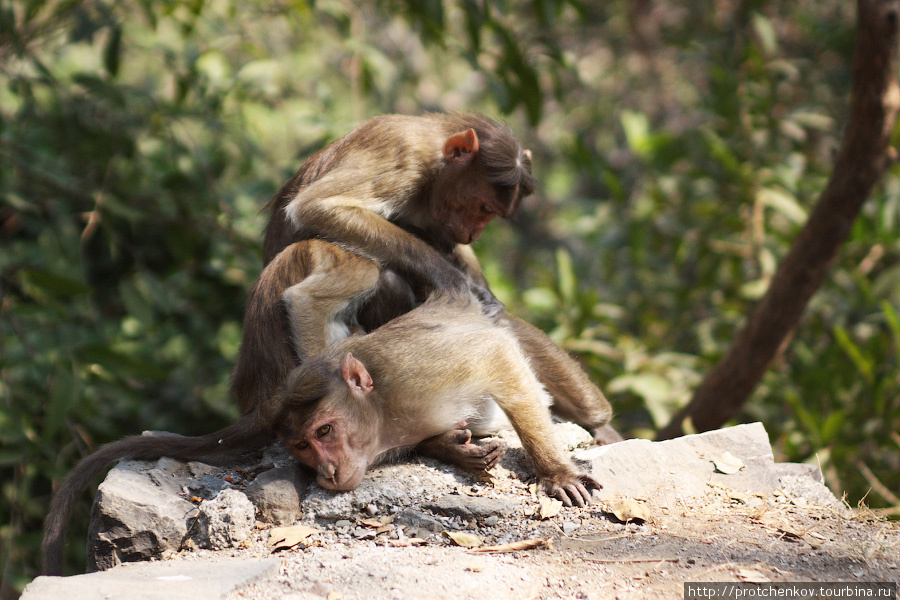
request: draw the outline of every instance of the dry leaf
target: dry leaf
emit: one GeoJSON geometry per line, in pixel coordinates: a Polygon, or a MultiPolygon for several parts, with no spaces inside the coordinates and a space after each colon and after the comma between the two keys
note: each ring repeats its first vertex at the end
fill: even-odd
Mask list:
{"type": "Polygon", "coordinates": [[[484,543],[482,538],[477,535],[464,532],[445,532],[446,536],[453,540],[453,542],[462,547],[473,548],[481,546],[484,543]]]}
{"type": "Polygon", "coordinates": [[[382,523],[380,519],[370,518],[360,521],[359,520],[359,524],[364,525],[371,528],[378,528],[382,526],[382,523]]]}
{"type": "Polygon", "coordinates": [[[737,571],[737,575],[744,580],[753,583],[764,583],[771,581],[764,574],[756,570],[750,569],[740,569],[737,571]]]}
{"type": "Polygon", "coordinates": [[[613,514],[618,520],[623,522],[636,521],[646,521],[650,519],[650,512],[646,506],[630,500],[613,500],[610,504],[613,514]]]}
{"type": "Polygon", "coordinates": [[[495,484],[495,480],[492,474],[488,470],[483,470],[478,474],[477,478],[478,482],[484,484],[492,486],[495,484]]]}
{"type": "Polygon", "coordinates": [[[558,515],[563,505],[562,501],[547,497],[540,498],[540,506],[539,515],[542,520],[554,517],[554,516],[558,515]]]}
{"type": "Polygon", "coordinates": [[[268,545],[272,552],[285,549],[291,548],[303,542],[312,535],[320,532],[318,529],[302,525],[274,528],[270,530],[268,545]]]}
{"type": "Polygon", "coordinates": [[[745,465],[741,459],[727,451],[717,460],[713,461],[717,471],[724,474],[734,474],[741,470],[745,465]]]}
{"type": "Polygon", "coordinates": [[[538,547],[544,545],[549,545],[549,540],[546,538],[538,538],[536,539],[530,539],[512,543],[492,546],[488,546],[472,549],[469,552],[482,553],[500,553],[524,550],[538,547]]]}
{"type": "Polygon", "coordinates": [[[380,528],[389,524],[393,522],[394,518],[393,516],[386,516],[378,518],[369,518],[364,520],[358,521],[359,524],[364,525],[371,528],[380,528]]]}

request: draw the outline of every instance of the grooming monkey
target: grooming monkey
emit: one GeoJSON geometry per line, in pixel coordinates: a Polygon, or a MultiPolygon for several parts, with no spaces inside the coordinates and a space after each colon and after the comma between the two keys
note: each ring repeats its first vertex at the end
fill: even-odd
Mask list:
{"type": "MultiPolygon", "coordinates": [[[[485,306],[487,313],[496,316],[512,331],[553,400],[554,412],[587,428],[601,444],[622,440],[608,424],[612,411],[602,392],[590,381],[579,365],[538,329],[506,313],[489,289],[470,244],[477,239],[493,216],[509,217],[534,189],[530,156],[507,127],[476,113],[413,116],[387,115],[375,118],[313,155],[270,202],[271,215],[264,239],[265,262],[271,261],[292,242],[314,238],[325,239],[376,261],[381,270],[375,292],[358,308],[357,321],[368,332],[411,309],[432,290],[449,291],[472,290],[485,306]]],[[[266,282],[261,279],[251,295],[244,327],[245,335],[234,373],[233,388],[242,412],[252,411],[274,391],[295,364],[296,355],[277,320],[283,316],[279,305],[283,282],[266,282]]]]}

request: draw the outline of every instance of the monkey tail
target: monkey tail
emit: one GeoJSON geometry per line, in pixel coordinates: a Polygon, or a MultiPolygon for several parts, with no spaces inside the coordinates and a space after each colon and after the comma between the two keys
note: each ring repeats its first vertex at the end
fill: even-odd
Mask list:
{"type": "Polygon", "coordinates": [[[43,571],[45,575],[61,575],[66,530],[73,506],[78,496],[92,480],[111,464],[119,460],[155,460],[165,456],[180,460],[189,460],[261,448],[274,439],[270,432],[253,421],[251,415],[245,415],[237,423],[210,434],[192,437],[175,434],[134,435],[106,444],[95,452],[81,459],[65,478],[53,497],[44,525],[42,545],[43,561],[43,571]]]}

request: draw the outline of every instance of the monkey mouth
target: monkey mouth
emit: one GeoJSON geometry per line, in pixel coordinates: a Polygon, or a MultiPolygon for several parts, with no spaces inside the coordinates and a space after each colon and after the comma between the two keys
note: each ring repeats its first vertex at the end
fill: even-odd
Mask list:
{"type": "Polygon", "coordinates": [[[317,483],[322,487],[334,491],[349,491],[355,489],[359,484],[362,478],[359,466],[346,475],[345,472],[336,472],[332,478],[326,478],[321,475],[317,477],[317,483]]]}

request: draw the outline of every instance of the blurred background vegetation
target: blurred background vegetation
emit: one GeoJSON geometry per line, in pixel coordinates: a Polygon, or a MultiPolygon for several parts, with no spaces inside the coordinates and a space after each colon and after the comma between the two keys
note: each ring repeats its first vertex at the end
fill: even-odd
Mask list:
{"type": "MultiPolygon", "coordinates": [[[[79,458],[103,442],[150,428],[196,435],[226,424],[238,414],[229,393],[229,373],[239,344],[244,297],[261,267],[262,207],[310,153],[377,113],[476,109],[507,120],[533,152],[541,188],[511,221],[492,224],[476,247],[492,286],[511,311],[533,321],[580,358],[613,402],[621,430],[647,438],[664,425],[727,348],[750,305],[761,295],[827,178],[847,111],[855,17],[853,3],[839,0],[608,0],[361,0],[8,0],[0,4],[0,559],[3,599],[12,598],[37,572],[40,526],[53,486],[79,458]]],[[[827,283],[739,419],[765,423],[779,459],[820,463],[834,492],[876,507],[896,506],[900,480],[900,167],[894,167],[869,200],[827,283]]],[[[69,566],[81,570],[89,494],[73,519],[69,566]]]]}

